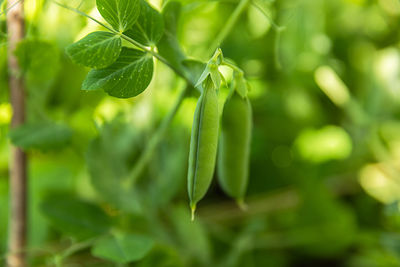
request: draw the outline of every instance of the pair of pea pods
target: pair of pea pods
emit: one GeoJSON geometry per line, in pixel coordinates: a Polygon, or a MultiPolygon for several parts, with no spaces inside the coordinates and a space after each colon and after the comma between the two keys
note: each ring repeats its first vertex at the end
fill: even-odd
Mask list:
{"type": "Polygon", "coordinates": [[[250,148],[252,128],[252,111],[250,102],[247,96],[243,96],[234,85],[230,92],[224,105],[222,116],[220,121],[218,110],[218,99],[217,90],[210,81],[206,81],[196,107],[192,129],[189,157],[188,184],[188,191],[193,220],[197,202],[203,198],[207,191],[211,183],[214,173],[215,166],[217,160],[218,181],[224,192],[231,197],[236,199],[239,204],[243,203],[243,199],[246,191],[248,180],[250,148]]]}

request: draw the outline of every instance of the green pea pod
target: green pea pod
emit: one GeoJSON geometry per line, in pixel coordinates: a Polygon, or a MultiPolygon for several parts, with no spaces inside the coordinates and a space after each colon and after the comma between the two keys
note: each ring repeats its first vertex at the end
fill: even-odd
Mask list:
{"type": "Polygon", "coordinates": [[[188,191],[192,213],[192,219],[193,219],[196,203],[204,197],[211,183],[214,172],[217,152],[218,134],[219,121],[218,114],[218,99],[217,92],[214,86],[204,86],[202,93],[198,101],[195,111],[191,135],[189,158],[188,181],[188,191]]]}
{"type": "Polygon", "coordinates": [[[249,164],[250,148],[252,129],[252,111],[250,102],[247,97],[241,97],[235,89],[225,102],[221,122],[221,130],[219,142],[218,161],[218,180],[220,185],[226,194],[238,200],[239,205],[243,204],[243,199],[247,188],[248,180],[249,164]]]}

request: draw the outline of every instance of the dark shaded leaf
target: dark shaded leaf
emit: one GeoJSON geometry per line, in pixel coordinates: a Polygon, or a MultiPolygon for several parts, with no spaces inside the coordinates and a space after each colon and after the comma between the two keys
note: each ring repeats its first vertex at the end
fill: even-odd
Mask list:
{"type": "Polygon", "coordinates": [[[92,237],[107,232],[111,226],[111,219],[97,206],[81,200],[69,195],[54,195],[48,197],[42,202],[41,207],[42,212],[49,220],[53,227],[64,233],[70,234],[83,239],[92,237]]]}

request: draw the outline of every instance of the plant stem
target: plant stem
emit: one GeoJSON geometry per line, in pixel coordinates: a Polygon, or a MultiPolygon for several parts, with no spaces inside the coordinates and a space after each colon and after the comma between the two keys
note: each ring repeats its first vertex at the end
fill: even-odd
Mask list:
{"type": "Polygon", "coordinates": [[[242,13],[243,12],[250,1],[251,0],[240,0],[240,1],[236,8],[228,19],[228,20],[225,24],[224,28],[220,31],[218,35],[214,40],[214,41],[210,47],[210,49],[208,54],[212,54],[222,43],[227,36],[231,31],[233,27],[236,23],[242,13]]]}
{"type": "Polygon", "coordinates": [[[151,159],[154,153],[156,148],[164,136],[168,128],[187,94],[192,87],[191,85],[187,85],[180,94],[173,107],[168,114],[163,120],[159,126],[156,131],[152,136],[145,149],[129,174],[125,181],[125,185],[129,188],[136,182],[151,159]]]}
{"type": "Polygon", "coordinates": [[[281,34],[286,28],[285,26],[281,26],[277,25],[274,21],[261,6],[256,0],[251,0],[251,4],[255,7],[267,18],[270,23],[272,27],[276,32],[276,35],[274,45],[274,57],[275,65],[279,70],[282,69],[282,66],[279,54],[279,46],[280,42],[281,34]]]}
{"type": "MultiPolygon", "coordinates": [[[[27,235],[27,160],[25,152],[17,147],[11,145],[10,168],[10,209],[8,249],[7,266],[12,267],[19,267],[26,266],[26,255],[25,251],[27,235]]],[[[8,62],[9,74],[10,100],[13,112],[11,127],[14,128],[24,123],[25,119],[25,98],[23,77],[21,75],[21,70],[14,52],[18,43],[24,38],[24,24],[23,5],[24,1],[20,0],[17,4],[8,2],[7,22],[8,40],[8,62]]]]}
{"type": "Polygon", "coordinates": [[[64,8],[86,17],[100,25],[108,30],[113,33],[120,36],[124,39],[132,44],[138,48],[150,54],[162,62],[175,72],[178,76],[182,77],[188,84],[192,84],[193,85],[191,81],[186,76],[186,75],[176,68],[171,64],[163,57],[159,54],[153,50],[145,46],[134,40],[128,36],[125,35],[121,32],[117,31],[94,18],[79,10],[60,3],[53,1],[56,4],[64,8]]]}
{"type": "Polygon", "coordinates": [[[98,238],[94,238],[78,243],[72,245],[59,255],[56,258],[56,263],[60,266],[62,266],[62,262],[70,256],[78,252],[88,248],[92,246],[98,238]]]}
{"type": "Polygon", "coordinates": [[[281,31],[285,30],[286,27],[285,26],[281,26],[277,25],[274,21],[261,6],[256,0],[252,0],[251,3],[254,7],[255,7],[265,16],[272,26],[277,32],[281,32],[281,31]]]}

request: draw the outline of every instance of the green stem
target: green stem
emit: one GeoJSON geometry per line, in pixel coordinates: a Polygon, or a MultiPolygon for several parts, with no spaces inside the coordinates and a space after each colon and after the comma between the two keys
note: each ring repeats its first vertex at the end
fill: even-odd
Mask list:
{"type": "Polygon", "coordinates": [[[151,54],[153,56],[162,62],[171,69],[179,76],[183,78],[188,84],[192,84],[192,82],[187,78],[185,74],[180,71],[180,70],[176,68],[167,60],[159,54],[153,50],[146,47],[138,42],[127,36],[122,33],[117,32],[113,30],[113,32],[120,35],[121,37],[122,38],[136,46],[140,48],[144,51],[151,54]]]}
{"type": "Polygon", "coordinates": [[[265,16],[272,26],[277,32],[281,32],[281,31],[285,30],[286,27],[285,26],[281,26],[277,25],[267,12],[263,9],[257,1],[253,0],[251,2],[251,4],[255,7],[265,16]]]}
{"type": "Polygon", "coordinates": [[[147,47],[134,40],[128,36],[125,35],[121,32],[119,32],[101,22],[87,14],[75,8],[70,7],[66,5],[53,1],[55,4],[59,5],[59,6],[72,11],[85,17],[91,20],[105,28],[111,32],[115,34],[119,35],[124,39],[138,48],[150,54],[162,62],[170,68],[179,76],[183,78],[188,84],[192,84],[192,83],[186,76],[186,75],[176,68],[163,57],[159,54],[150,48],[147,47]]]}
{"type": "Polygon", "coordinates": [[[78,243],[74,244],[68,248],[63,252],[60,255],[56,256],[56,259],[57,265],[62,266],[62,262],[67,258],[72,255],[78,252],[88,248],[91,247],[98,238],[94,238],[78,243]]]}
{"type": "Polygon", "coordinates": [[[192,87],[191,85],[187,85],[182,91],[179,96],[169,114],[165,117],[156,131],[152,136],[140,158],[136,163],[126,179],[124,185],[129,188],[136,182],[151,159],[158,145],[163,138],[167,130],[188,92],[192,87]]]}
{"type": "Polygon", "coordinates": [[[243,12],[250,1],[251,0],[240,0],[239,4],[238,5],[226,22],[224,28],[220,31],[218,35],[214,40],[214,41],[210,47],[209,55],[210,54],[212,54],[222,43],[227,36],[231,31],[233,27],[236,23],[242,13],[243,12]]]}
{"type": "Polygon", "coordinates": [[[281,26],[277,25],[274,21],[260,5],[256,0],[252,0],[251,4],[259,10],[268,20],[272,26],[272,27],[276,32],[276,36],[274,44],[274,59],[277,69],[282,69],[282,66],[279,53],[279,46],[281,35],[281,34],[286,28],[285,26],[281,26]]]}

